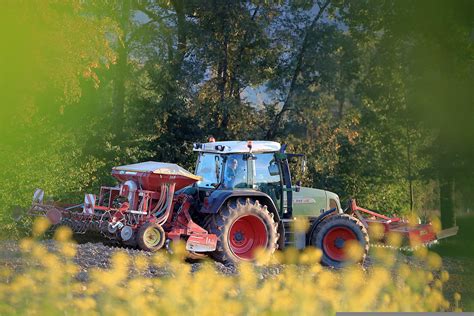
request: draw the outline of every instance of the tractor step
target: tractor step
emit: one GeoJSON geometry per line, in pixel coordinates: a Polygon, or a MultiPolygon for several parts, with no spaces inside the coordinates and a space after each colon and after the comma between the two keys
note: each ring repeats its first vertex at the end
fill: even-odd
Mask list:
{"type": "MultiPolygon", "coordinates": [[[[285,247],[294,247],[301,250],[305,248],[306,246],[306,232],[295,232],[295,231],[292,226],[294,221],[294,219],[283,219],[282,222],[284,226],[285,236],[285,247]]],[[[310,227],[315,219],[314,217],[310,217],[308,218],[309,222],[310,227]]]]}

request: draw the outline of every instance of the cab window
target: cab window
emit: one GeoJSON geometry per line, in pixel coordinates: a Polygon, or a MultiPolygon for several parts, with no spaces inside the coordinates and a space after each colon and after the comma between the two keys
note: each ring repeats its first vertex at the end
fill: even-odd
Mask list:
{"type": "Polygon", "coordinates": [[[281,170],[278,163],[276,161],[272,152],[267,154],[260,154],[256,155],[255,164],[254,182],[258,189],[259,190],[269,195],[272,199],[277,207],[281,209],[282,205],[282,201],[281,170]]]}
{"type": "Polygon", "coordinates": [[[244,155],[240,154],[232,154],[226,157],[225,162],[223,176],[223,187],[226,189],[240,188],[244,188],[248,187],[247,180],[248,173],[247,162],[244,158],[244,155]]]}
{"type": "Polygon", "coordinates": [[[265,184],[274,183],[280,184],[280,171],[279,167],[274,158],[274,154],[268,153],[270,154],[260,154],[256,155],[255,166],[255,183],[258,185],[265,184]]]}
{"type": "Polygon", "coordinates": [[[199,157],[197,165],[195,174],[201,176],[202,180],[197,183],[199,187],[212,187],[212,184],[215,184],[219,182],[218,177],[220,173],[221,164],[220,161],[221,157],[218,155],[210,153],[202,153],[199,157]]]}

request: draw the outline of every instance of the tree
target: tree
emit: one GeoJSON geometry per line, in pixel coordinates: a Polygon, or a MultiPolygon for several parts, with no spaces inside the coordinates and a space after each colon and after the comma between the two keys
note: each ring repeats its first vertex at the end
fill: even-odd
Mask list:
{"type": "Polygon", "coordinates": [[[409,108],[413,119],[429,127],[432,132],[439,135],[432,148],[430,156],[437,172],[430,177],[439,178],[441,215],[443,227],[455,226],[453,193],[455,180],[471,176],[473,169],[468,162],[472,159],[472,130],[472,110],[471,102],[472,94],[469,84],[472,80],[472,72],[465,71],[472,68],[472,45],[470,37],[472,30],[472,3],[468,1],[458,1],[450,3],[441,1],[431,2],[421,1],[396,5],[389,1],[385,2],[370,2],[364,3],[350,3],[345,13],[345,21],[361,39],[376,38],[379,53],[386,57],[379,63],[384,72],[389,74],[397,72],[401,75],[396,78],[378,79],[386,87],[384,91],[389,97],[392,83],[404,89],[404,102],[409,108]]]}
{"type": "Polygon", "coordinates": [[[27,205],[31,199],[31,194],[37,186],[43,185],[52,194],[64,194],[80,189],[90,183],[92,176],[98,165],[94,157],[83,158],[80,154],[82,144],[85,140],[83,132],[88,130],[84,123],[85,111],[77,110],[83,93],[91,86],[95,89],[100,85],[99,72],[111,67],[116,57],[107,36],[116,33],[116,26],[109,18],[98,18],[87,14],[81,1],[73,1],[66,3],[59,3],[55,1],[43,1],[32,6],[25,2],[5,2],[0,5],[0,34],[7,45],[0,50],[0,90],[3,100],[0,110],[0,166],[5,173],[0,180],[0,184],[3,188],[0,197],[2,208],[0,220],[8,228],[3,233],[9,233],[14,226],[10,223],[8,209],[13,204],[27,205]],[[72,121],[68,115],[69,111],[79,114],[72,121]]]}

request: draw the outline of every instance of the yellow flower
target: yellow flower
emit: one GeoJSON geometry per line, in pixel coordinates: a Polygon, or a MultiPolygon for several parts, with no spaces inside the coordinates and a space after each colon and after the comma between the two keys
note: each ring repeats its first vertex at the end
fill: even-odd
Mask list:
{"type": "Polygon", "coordinates": [[[318,264],[318,266],[322,256],[322,251],[319,249],[313,247],[309,247],[301,254],[300,258],[300,262],[303,264],[309,264],[307,265],[317,264],[318,264]]]}
{"type": "Polygon", "coordinates": [[[381,240],[384,236],[385,229],[383,225],[379,223],[375,222],[376,223],[371,224],[369,229],[370,239],[372,241],[377,241],[381,240]]]}
{"type": "Polygon", "coordinates": [[[453,296],[455,301],[457,302],[461,300],[461,294],[457,292],[453,294],[455,295],[453,296]]]}
{"type": "Polygon", "coordinates": [[[165,253],[161,252],[156,252],[153,256],[152,258],[153,264],[157,265],[155,266],[161,267],[165,265],[168,261],[168,258],[167,258],[165,253]]]}
{"type": "Polygon", "coordinates": [[[347,259],[352,262],[359,262],[362,258],[364,252],[358,241],[352,240],[348,240],[344,248],[346,252],[345,254],[347,259]]]}
{"type": "Polygon", "coordinates": [[[41,235],[48,229],[51,224],[47,218],[45,217],[38,217],[35,221],[33,225],[33,234],[36,238],[37,237],[41,235]]]}
{"type": "Polygon", "coordinates": [[[24,252],[30,252],[34,245],[35,244],[33,240],[29,238],[25,238],[21,240],[19,246],[20,244],[20,249],[24,252]]]}
{"type": "MultiPolygon", "coordinates": [[[[20,309],[24,314],[37,315],[52,313],[73,315],[80,314],[94,315],[109,314],[137,314],[145,316],[159,314],[249,315],[272,314],[313,315],[334,314],[336,310],[355,311],[430,311],[459,310],[460,293],[455,293],[451,303],[443,296],[442,287],[450,275],[444,270],[436,280],[432,271],[424,271],[402,263],[397,269],[386,268],[384,258],[389,258],[389,262],[395,260],[393,251],[374,249],[374,253],[381,256],[382,266],[375,261],[365,272],[360,266],[351,266],[337,271],[320,266],[321,250],[310,248],[303,251],[292,249],[277,253],[275,257],[283,257],[288,264],[275,266],[262,266],[247,262],[240,264],[236,275],[224,275],[215,269],[219,265],[206,261],[200,264],[198,271],[190,272],[192,266],[182,260],[180,249],[172,257],[164,252],[153,255],[151,262],[170,274],[147,278],[129,269],[132,261],[138,270],[147,269],[150,260],[143,255],[132,257],[123,251],[116,251],[111,258],[111,269],[92,269],[88,282],[79,282],[74,277],[80,269],[70,258],[75,254],[75,245],[62,242],[59,253],[52,253],[29,238],[20,242],[22,250],[31,251],[35,264],[30,265],[19,274],[14,270],[0,270],[0,278],[4,276],[10,281],[0,284],[0,314],[13,314],[20,309]]],[[[419,256],[436,263],[426,267],[436,267],[441,259],[429,253],[419,252],[419,256]]]]}
{"type": "Polygon", "coordinates": [[[65,226],[60,226],[55,232],[54,238],[59,241],[61,242],[65,242],[70,240],[72,236],[72,232],[70,228],[65,226]]]}
{"type": "Polygon", "coordinates": [[[449,279],[449,274],[448,272],[443,270],[441,273],[441,277],[440,278],[442,282],[447,282],[449,279]]]}
{"type": "Polygon", "coordinates": [[[439,269],[442,265],[442,261],[441,257],[437,254],[433,252],[429,252],[427,258],[427,262],[430,269],[439,269]]]}
{"type": "Polygon", "coordinates": [[[61,245],[61,253],[65,256],[69,258],[71,258],[75,256],[77,252],[76,245],[72,243],[65,243],[61,245]]]}
{"type": "Polygon", "coordinates": [[[296,217],[294,221],[292,223],[294,231],[294,232],[307,234],[306,233],[309,228],[309,222],[307,218],[303,217],[296,217]]]}
{"type": "Polygon", "coordinates": [[[138,271],[142,272],[146,270],[148,267],[148,261],[146,257],[142,255],[140,255],[135,258],[135,267],[136,267],[138,271]]]}
{"type": "Polygon", "coordinates": [[[387,238],[388,244],[396,248],[401,246],[402,241],[402,237],[400,234],[396,233],[389,233],[387,238]]]}

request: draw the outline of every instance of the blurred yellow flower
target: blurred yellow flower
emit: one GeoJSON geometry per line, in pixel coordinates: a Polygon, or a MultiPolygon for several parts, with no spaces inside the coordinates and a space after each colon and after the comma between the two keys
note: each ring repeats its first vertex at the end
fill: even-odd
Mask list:
{"type": "MultiPolygon", "coordinates": [[[[426,271],[395,261],[394,252],[386,249],[373,249],[373,263],[365,270],[358,265],[336,270],[322,267],[319,263],[322,253],[320,249],[310,248],[300,251],[290,248],[270,258],[263,251],[257,255],[269,260],[270,264],[265,266],[247,262],[240,264],[236,273],[226,275],[215,268],[221,266],[208,260],[200,263],[197,270],[191,273],[191,265],[182,261],[186,253],[183,243],[175,244],[173,256],[161,251],[150,258],[140,254],[133,257],[117,249],[110,259],[111,267],[106,269],[95,268],[89,271],[87,281],[79,281],[75,277],[80,269],[71,259],[76,253],[76,246],[68,242],[60,243],[59,252],[53,253],[32,239],[23,239],[20,244],[22,251],[33,254],[22,260],[34,259],[34,264],[20,273],[9,269],[0,269],[0,278],[9,278],[8,283],[0,283],[0,315],[27,314],[31,315],[54,314],[81,315],[124,315],[135,314],[144,316],[160,314],[241,315],[334,315],[337,310],[366,312],[371,311],[442,311],[450,309],[459,311],[460,293],[453,294],[453,305],[443,296],[442,286],[450,277],[446,271],[439,272],[442,258],[427,251],[418,251],[415,257],[427,261],[426,271]],[[143,277],[150,263],[163,271],[155,277],[143,277]]],[[[353,254],[348,254],[354,261],[360,254],[357,245],[353,245],[353,254]]],[[[69,240],[69,232],[65,230],[60,240],[69,240]]]]}
{"type": "Polygon", "coordinates": [[[346,252],[346,258],[351,262],[359,262],[362,258],[364,252],[358,241],[354,240],[348,240],[344,248],[346,252]]]}
{"type": "Polygon", "coordinates": [[[437,254],[433,252],[429,252],[427,256],[427,262],[430,269],[439,269],[442,265],[442,261],[441,257],[437,254]]]}
{"type": "Polygon", "coordinates": [[[453,295],[455,301],[460,301],[461,299],[461,294],[460,294],[458,292],[454,293],[454,297],[453,295]]]}
{"type": "Polygon", "coordinates": [[[294,231],[298,233],[302,233],[306,234],[309,228],[309,222],[307,218],[305,217],[296,217],[294,221],[292,223],[294,231]]]}
{"type": "Polygon", "coordinates": [[[47,218],[45,217],[39,217],[34,221],[33,228],[33,235],[36,237],[40,236],[49,228],[51,224],[47,218]]]}
{"type": "Polygon", "coordinates": [[[77,252],[76,245],[72,243],[65,243],[61,245],[60,249],[62,254],[66,257],[71,258],[75,256],[77,252]]]}
{"type": "Polygon", "coordinates": [[[134,260],[135,266],[139,272],[141,272],[145,271],[148,267],[148,260],[145,256],[141,255],[138,255],[134,260]]]}
{"type": "Polygon", "coordinates": [[[60,226],[55,232],[54,238],[58,241],[63,242],[71,240],[72,236],[72,232],[70,228],[65,226],[60,226]]]}
{"type": "Polygon", "coordinates": [[[396,248],[400,247],[402,242],[402,237],[400,234],[396,233],[389,233],[388,236],[387,241],[388,245],[392,246],[396,248]]]}
{"type": "Polygon", "coordinates": [[[381,240],[384,236],[385,230],[384,225],[380,223],[375,222],[371,224],[369,231],[370,240],[373,241],[377,241],[381,240]]]}

